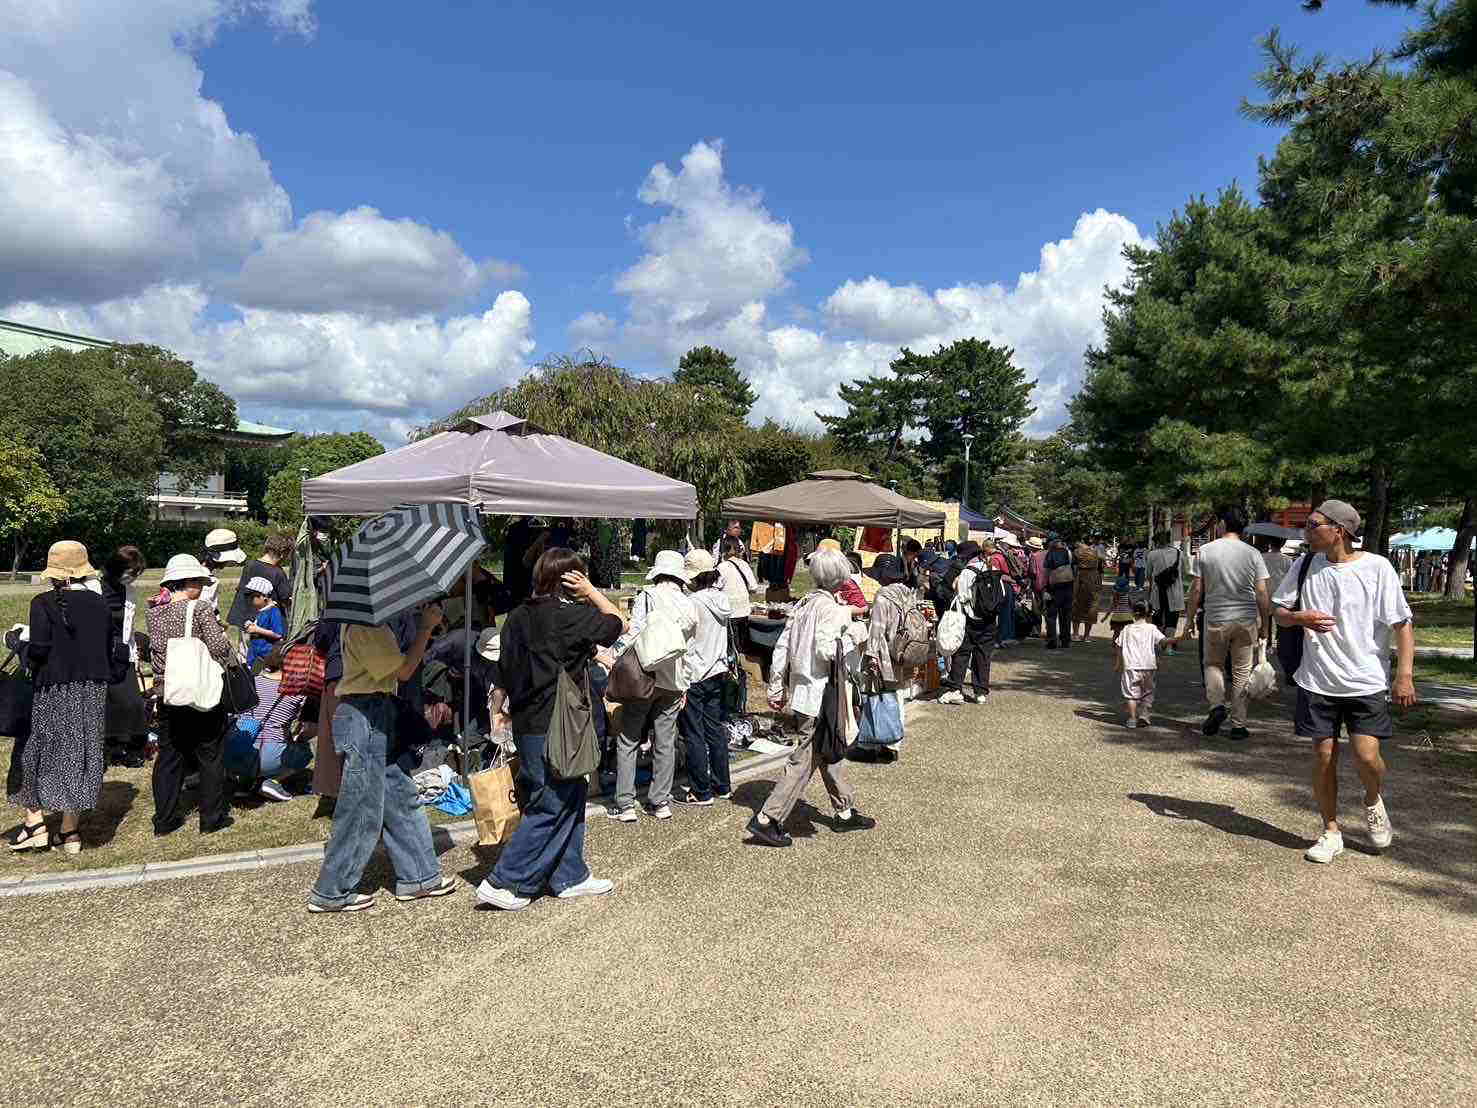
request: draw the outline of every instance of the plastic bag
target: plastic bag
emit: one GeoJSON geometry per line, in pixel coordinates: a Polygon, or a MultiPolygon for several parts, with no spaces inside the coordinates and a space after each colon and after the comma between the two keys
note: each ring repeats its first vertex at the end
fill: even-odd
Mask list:
{"type": "Polygon", "coordinates": [[[1264,642],[1259,642],[1256,648],[1254,665],[1248,680],[1247,693],[1250,698],[1258,700],[1267,699],[1278,692],[1278,677],[1275,669],[1267,658],[1264,642]]]}

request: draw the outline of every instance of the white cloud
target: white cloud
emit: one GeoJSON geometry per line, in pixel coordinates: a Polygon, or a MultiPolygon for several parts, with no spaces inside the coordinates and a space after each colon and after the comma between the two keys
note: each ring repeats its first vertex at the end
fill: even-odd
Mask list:
{"type": "Polygon", "coordinates": [[[103,0],[74,0],[68,3],[13,4],[0,17],[0,227],[0,299],[97,300],[134,293],[166,278],[192,278],[231,267],[264,235],[287,224],[291,205],[250,135],[234,132],[218,104],[201,96],[202,74],[186,47],[208,41],[222,25],[257,10],[281,28],[307,31],[312,22],[305,2],[245,3],[235,0],[179,0],[134,4],[103,0]]]}
{"type": "Polygon", "coordinates": [[[665,215],[636,232],[647,253],[615,281],[616,290],[630,297],[632,325],[654,337],[670,329],[682,330],[718,326],[748,305],[784,290],[788,272],[808,259],[805,251],[795,245],[793,227],[770,216],[758,191],[730,186],[724,179],[722,143],[697,142],[684,157],[676,174],[662,162],[653,167],[637,195],[644,203],[668,209],[665,215]]]}
{"type": "Polygon", "coordinates": [[[159,286],[142,294],[85,308],[18,303],[0,308],[0,317],[122,341],[147,341],[164,345],[193,360],[199,370],[235,397],[242,409],[306,430],[362,426],[392,439],[402,438],[407,428],[440,416],[470,399],[511,383],[526,372],[533,347],[531,304],[520,291],[504,291],[487,311],[438,321],[429,315],[389,320],[344,313],[306,313],[248,310],[238,320],[212,321],[204,317],[208,297],[195,286],[159,286]]]}
{"type": "MultiPolygon", "coordinates": [[[[1122,247],[1145,241],[1129,219],[1101,209],[1079,216],[1070,237],[1043,245],[1037,269],[1020,275],[1012,287],[999,282],[960,285],[928,292],[918,284],[895,285],[875,276],[846,281],[819,305],[824,327],[770,323],[770,304],[788,287],[787,273],[807,259],[790,225],[771,216],[758,192],[726,183],[722,144],[698,143],[687,153],[677,174],[658,163],[638,194],[644,202],[672,210],[639,233],[646,253],[614,286],[628,297],[629,311],[617,330],[608,316],[582,316],[575,329],[605,341],[621,356],[670,366],[691,345],[710,343],[733,353],[761,395],[753,415],[813,425],[813,412],[839,412],[838,383],[884,371],[902,345],[923,352],[970,335],[1015,348],[1017,363],[1036,379],[1034,430],[1053,429],[1065,419],[1065,403],[1080,381],[1084,350],[1101,339],[1102,289],[1126,279],[1122,247]]],[[[784,315],[805,320],[813,313],[793,304],[784,315]]]]}
{"type": "Polygon", "coordinates": [[[269,234],[259,250],[246,259],[239,275],[221,286],[235,303],[255,308],[309,312],[356,311],[379,315],[409,315],[444,310],[465,301],[491,282],[505,282],[522,274],[518,266],[495,260],[473,262],[446,231],[438,231],[409,219],[389,220],[367,205],[342,213],[314,212],[305,217],[296,229],[269,234]]]}

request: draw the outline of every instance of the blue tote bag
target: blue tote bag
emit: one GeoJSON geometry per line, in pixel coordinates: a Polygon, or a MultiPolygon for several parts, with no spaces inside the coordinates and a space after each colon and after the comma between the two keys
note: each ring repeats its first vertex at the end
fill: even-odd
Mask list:
{"type": "Polygon", "coordinates": [[[861,744],[891,746],[903,739],[903,725],[901,707],[896,692],[870,692],[862,697],[857,742],[861,744]]]}

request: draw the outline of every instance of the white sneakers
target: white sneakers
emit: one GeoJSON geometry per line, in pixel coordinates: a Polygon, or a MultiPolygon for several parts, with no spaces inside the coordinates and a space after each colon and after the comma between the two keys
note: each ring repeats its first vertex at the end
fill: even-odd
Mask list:
{"type": "Polygon", "coordinates": [[[672,819],[673,814],[669,804],[662,804],[653,808],[649,809],[651,815],[658,820],[668,820],[672,819]]]}
{"type": "Polygon", "coordinates": [[[606,813],[607,817],[616,821],[626,823],[637,823],[639,818],[637,810],[634,806],[625,809],[607,808],[606,813]]]}
{"type": "MultiPolygon", "coordinates": [[[[1382,796],[1373,804],[1364,808],[1371,847],[1380,852],[1389,846],[1393,838],[1393,832],[1382,796]]],[[[1325,829],[1317,841],[1305,853],[1305,858],[1310,861],[1325,865],[1345,850],[1342,833],[1325,829]]]]}
{"type": "Polygon", "coordinates": [[[588,896],[603,895],[612,892],[614,885],[613,881],[609,879],[598,878],[591,875],[579,884],[566,888],[555,895],[560,899],[569,899],[588,896]]]}
{"type": "Polygon", "coordinates": [[[938,703],[952,705],[964,704],[964,697],[961,690],[950,690],[943,693],[938,699],[938,703]]]}
{"type": "MultiPolygon", "coordinates": [[[[518,895],[510,890],[493,885],[485,879],[476,890],[476,898],[478,902],[506,911],[516,911],[527,907],[531,902],[530,898],[518,895]]],[[[613,890],[614,884],[610,879],[597,878],[591,875],[582,882],[558,892],[556,898],[567,899],[608,894],[613,890]]]]}
{"type": "Polygon", "coordinates": [[[1366,820],[1371,844],[1377,849],[1382,850],[1389,846],[1394,836],[1382,797],[1378,797],[1374,805],[1365,807],[1366,820]]]}
{"type": "Polygon", "coordinates": [[[475,894],[478,902],[506,911],[514,911],[523,909],[531,903],[530,898],[522,897],[509,890],[493,885],[485,878],[478,887],[475,894]]]}
{"type": "Polygon", "coordinates": [[[1341,832],[1324,829],[1318,840],[1304,854],[1305,859],[1311,862],[1322,864],[1330,863],[1337,855],[1342,853],[1345,849],[1341,832]]]}

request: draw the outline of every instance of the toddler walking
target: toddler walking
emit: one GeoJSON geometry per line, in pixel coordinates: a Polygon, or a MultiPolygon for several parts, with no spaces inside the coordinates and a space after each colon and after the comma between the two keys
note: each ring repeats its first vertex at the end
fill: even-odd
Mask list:
{"type": "Polygon", "coordinates": [[[1151,726],[1158,654],[1170,641],[1158,627],[1148,621],[1148,605],[1141,600],[1132,604],[1133,622],[1122,628],[1116,639],[1114,667],[1121,675],[1121,691],[1125,700],[1126,726],[1130,728],[1151,726]]]}

